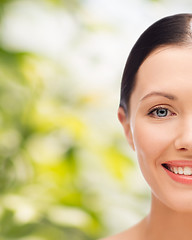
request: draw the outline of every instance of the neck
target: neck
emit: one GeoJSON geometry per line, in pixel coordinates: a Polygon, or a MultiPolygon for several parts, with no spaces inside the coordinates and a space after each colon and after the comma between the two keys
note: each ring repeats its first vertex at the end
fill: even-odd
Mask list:
{"type": "Polygon", "coordinates": [[[171,209],[158,200],[155,196],[152,196],[152,204],[151,211],[149,215],[145,220],[146,228],[147,229],[146,234],[147,238],[145,239],[168,240],[172,239],[177,240],[190,240],[192,235],[192,212],[190,213],[186,213],[178,212],[174,210],[171,209]]]}

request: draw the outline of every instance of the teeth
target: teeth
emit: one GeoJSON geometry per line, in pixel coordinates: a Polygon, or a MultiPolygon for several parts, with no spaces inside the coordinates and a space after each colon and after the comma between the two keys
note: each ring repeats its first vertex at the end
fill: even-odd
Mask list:
{"type": "Polygon", "coordinates": [[[192,169],[189,167],[185,167],[184,170],[184,175],[192,175],[192,169]]]}
{"type": "Polygon", "coordinates": [[[171,167],[169,168],[173,173],[183,175],[189,175],[187,176],[192,175],[192,167],[171,167]]]}
{"type": "Polygon", "coordinates": [[[178,169],[179,168],[175,167],[174,166],[173,171],[176,175],[178,173],[178,169]]]}
{"type": "Polygon", "coordinates": [[[183,174],[184,172],[182,167],[178,167],[178,172],[179,174],[183,174]]]}

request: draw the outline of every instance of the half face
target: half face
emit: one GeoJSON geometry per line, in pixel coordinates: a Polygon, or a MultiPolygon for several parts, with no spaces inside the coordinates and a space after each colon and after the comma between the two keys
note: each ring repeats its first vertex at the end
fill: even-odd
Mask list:
{"type": "Polygon", "coordinates": [[[123,113],[121,108],[119,111],[119,118],[125,130],[126,135],[130,144],[137,154],[142,173],[152,190],[153,195],[170,208],[180,211],[192,211],[192,48],[188,47],[183,47],[167,46],[169,47],[160,48],[154,51],[141,65],[137,74],[136,85],[131,96],[130,103],[130,114],[128,119],[123,113]]]}

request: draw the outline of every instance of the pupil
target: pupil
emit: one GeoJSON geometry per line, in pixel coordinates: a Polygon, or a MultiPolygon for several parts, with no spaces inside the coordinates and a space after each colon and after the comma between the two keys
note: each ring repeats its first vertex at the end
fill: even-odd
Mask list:
{"type": "Polygon", "coordinates": [[[159,109],[157,112],[158,116],[163,117],[161,116],[166,116],[167,114],[167,110],[165,109],[159,109]]]}

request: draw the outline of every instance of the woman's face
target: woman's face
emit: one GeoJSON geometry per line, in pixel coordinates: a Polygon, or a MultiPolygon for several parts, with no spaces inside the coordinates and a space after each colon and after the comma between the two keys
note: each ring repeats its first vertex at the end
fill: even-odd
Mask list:
{"type": "Polygon", "coordinates": [[[150,54],[140,67],[137,74],[136,85],[132,93],[130,100],[130,110],[129,117],[126,117],[122,109],[119,109],[118,116],[124,128],[128,141],[137,154],[142,173],[150,186],[155,197],[168,206],[179,211],[189,211],[192,207],[192,48],[186,47],[167,46],[156,50],[150,54]]]}

